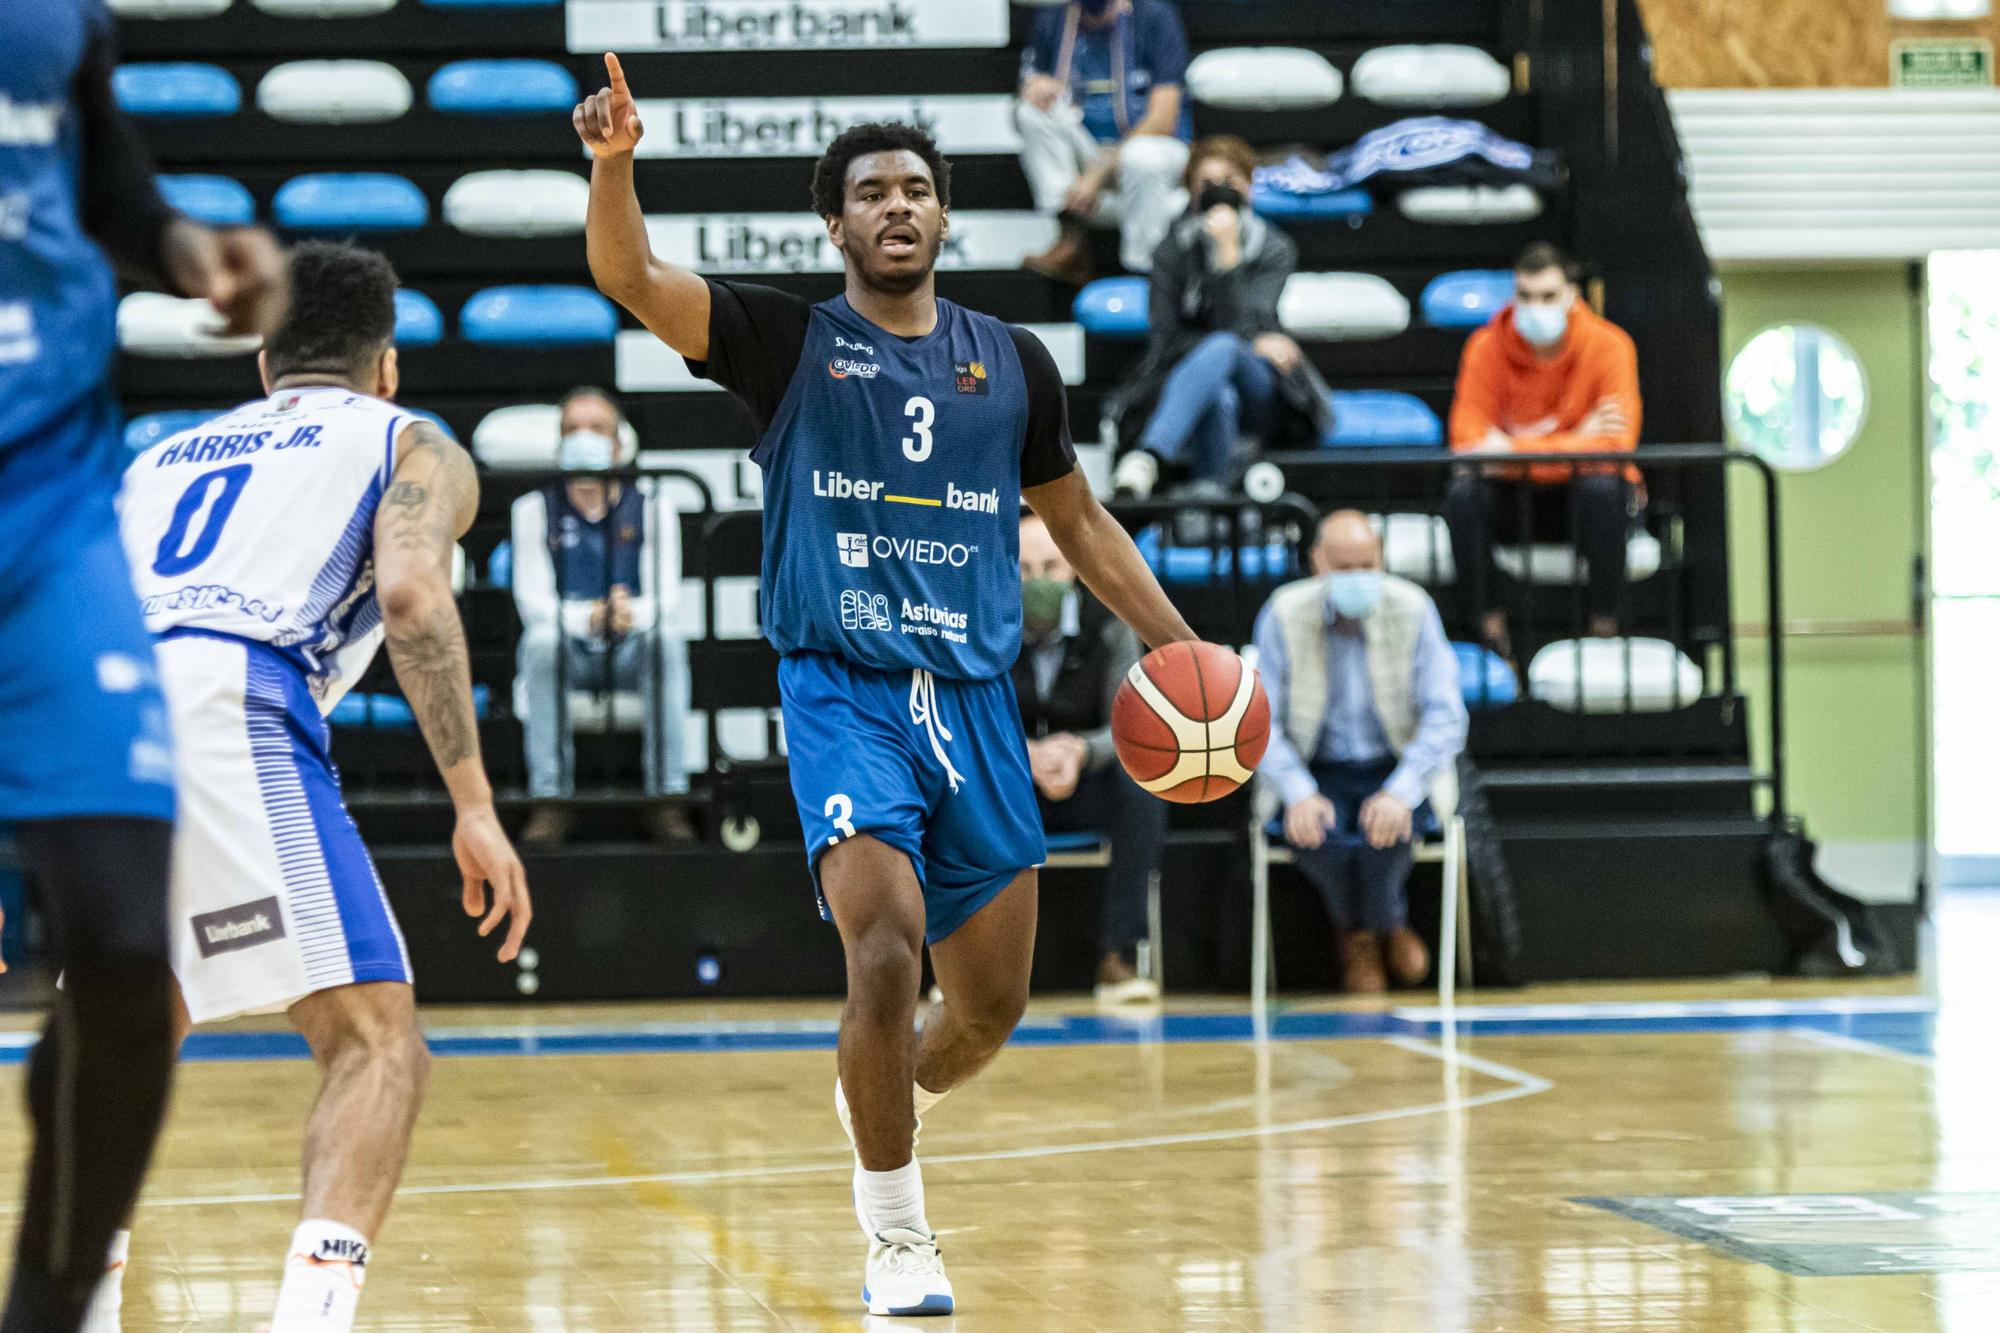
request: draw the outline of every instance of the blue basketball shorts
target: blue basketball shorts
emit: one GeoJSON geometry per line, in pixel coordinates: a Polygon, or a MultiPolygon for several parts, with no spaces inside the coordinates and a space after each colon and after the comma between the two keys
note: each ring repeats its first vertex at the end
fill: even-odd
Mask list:
{"type": "Polygon", "coordinates": [[[80,816],[174,817],[173,759],[152,642],[143,623],[118,530],[114,504],[122,446],[110,400],[93,395],[54,420],[36,438],[0,446],[0,639],[0,823],[80,816]]]}
{"type": "MultiPolygon", "coordinates": [[[[943,680],[923,670],[883,672],[822,653],[795,653],[780,660],[779,679],[792,783],[816,882],[819,857],[848,838],[869,835],[907,855],[923,890],[928,944],[949,936],[1001,892],[1021,872],[1045,861],[1046,845],[1012,683],[1007,676],[985,681],[943,680]]],[[[833,919],[821,894],[821,915],[833,919]]]]}

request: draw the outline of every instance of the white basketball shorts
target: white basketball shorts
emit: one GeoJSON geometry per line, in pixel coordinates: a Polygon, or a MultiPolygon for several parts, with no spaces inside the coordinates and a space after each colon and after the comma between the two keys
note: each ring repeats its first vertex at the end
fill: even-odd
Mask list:
{"type": "Polygon", "coordinates": [[[370,858],[342,801],[326,728],[299,666],[282,651],[257,642],[183,629],[161,637],[157,655],[175,743],[178,808],[171,885],[174,967],[191,1016],[197,1022],[284,1009],[307,995],[352,983],[412,980],[404,942],[370,858]]]}

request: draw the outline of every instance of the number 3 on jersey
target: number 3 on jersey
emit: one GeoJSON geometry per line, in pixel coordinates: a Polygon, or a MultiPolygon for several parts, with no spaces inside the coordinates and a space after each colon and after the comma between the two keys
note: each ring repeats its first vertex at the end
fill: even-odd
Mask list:
{"type": "Polygon", "coordinates": [[[901,442],[903,452],[910,461],[921,463],[929,458],[935,446],[931,428],[935,422],[935,406],[928,397],[914,396],[907,401],[904,412],[911,420],[912,435],[904,437],[901,442]]]}
{"type": "Polygon", "coordinates": [[[240,463],[210,471],[193,479],[174,508],[169,525],[158,546],[152,568],[155,574],[165,577],[178,576],[198,567],[213,554],[226,524],[253,470],[250,463],[240,463]],[[219,489],[198,533],[188,545],[188,531],[219,482],[219,489]]]}

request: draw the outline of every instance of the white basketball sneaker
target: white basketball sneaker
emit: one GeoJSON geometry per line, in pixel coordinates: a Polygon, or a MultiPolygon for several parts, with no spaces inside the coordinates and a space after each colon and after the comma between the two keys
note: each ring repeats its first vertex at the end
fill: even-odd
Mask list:
{"type": "Polygon", "coordinates": [[[952,1287],[945,1273],[935,1236],[902,1229],[891,1229],[872,1236],[862,1296],[869,1314],[879,1316],[929,1316],[953,1314],[954,1306],[952,1287]]]}

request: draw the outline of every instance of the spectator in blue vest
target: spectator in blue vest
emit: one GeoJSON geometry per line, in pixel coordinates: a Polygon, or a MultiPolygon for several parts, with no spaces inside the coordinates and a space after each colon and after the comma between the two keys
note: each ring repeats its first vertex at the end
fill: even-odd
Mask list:
{"type": "MultiPolygon", "coordinates": [[[[522,496],[512,510],[513,592],[523,628],[514,700],[524,728],[530,796],[542,801],[522,831],[523,843],[558,844],[570,833],[571,811],[560,801],[574,790],[574,745],[568,705],[574,691],[638,693],[643,703],[644,778],[647,795],[670,799],[688,791],[683,746],[688,686],[686,639],[676,619],[680,592],[681,544],[678,512],[651,484],[598,475],[580,475],[522,496]]],[[[613,397],[603,389],[578,388],[561,402],[559,463],[566,471],[589,474],[631,465],[637,453],[637,439],[613,397]]],[[[693,837],[686,813],[677,801],[663,800],[648,815],[653,834],[664,842],[693,837]]]]}
{"type": "Polygon", "coordinates": [[[1179,14],[1167,0],[1072,0],[1038,13],[1024,56],[1017,124],[1023,141],[1022,164],[1040,210],[1059,214],[1064,230],[1054,247],[1025,261],[1028,268],[1079,285],[1094,276],[1084,232],[1092,225],[1117,226],[1121,233],[1121,262],[1134,273],[1150,272],[1154,252],[1184,206],[1183,180],[1192,128],[1183,87],[1189,51],[1179,14]]]}

